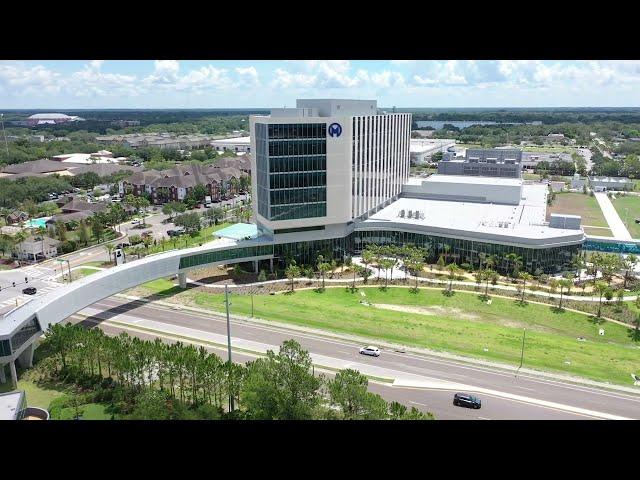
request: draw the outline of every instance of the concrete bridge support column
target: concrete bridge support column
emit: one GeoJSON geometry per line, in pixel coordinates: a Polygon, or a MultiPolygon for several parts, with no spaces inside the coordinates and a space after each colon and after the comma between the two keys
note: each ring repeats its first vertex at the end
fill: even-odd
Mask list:
{"type": "Polygon", "coordinates": [[[34,344],[32,342],[18,357],[19,363],[22,368],[29,368],[33,367],[34,344]]]}
{"type": "Polygon", "coordinates": [[[11,361],[9,364],[10,368],[10,372],[12,385],[12,388],[15,389],[17,388],[17,374],[15,365],[15,361],[11,361]]]}
{"type": "Polygon", "coordinates": [[[186,272],[184,272],[178,274],[179,286],[180,288],[185,289],[186,289],[186,272]]]}
{"type": "Polygon", "coordinates": [[[0,365],[0,384],[5,384],[6,382],[5,365],[0,365]]]}

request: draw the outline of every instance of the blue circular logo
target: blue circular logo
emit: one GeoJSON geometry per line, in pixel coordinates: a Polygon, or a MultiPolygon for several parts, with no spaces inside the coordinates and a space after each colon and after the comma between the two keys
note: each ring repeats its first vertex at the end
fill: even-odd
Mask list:
{"type": "Polygon", "coordinates": [[[342,128],[340,124],[336,123],[332,123],[328,128],[328,135],[331,137],[338,137],[340,136],[342,132],[342,128]]]}

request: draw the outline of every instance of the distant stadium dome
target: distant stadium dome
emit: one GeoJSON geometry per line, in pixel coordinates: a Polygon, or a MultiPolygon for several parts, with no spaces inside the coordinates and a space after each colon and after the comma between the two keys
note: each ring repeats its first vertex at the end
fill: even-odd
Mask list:
{"type": "Polygon", "coordinates": [[[70,116],[65,114],[59,113],[42,113],[38,114],[35,114],[28,117],[27,121],[29,125],[54,124],[70,122],[77,121],[84,121],[84,119],[78,116],[70,116]]]}

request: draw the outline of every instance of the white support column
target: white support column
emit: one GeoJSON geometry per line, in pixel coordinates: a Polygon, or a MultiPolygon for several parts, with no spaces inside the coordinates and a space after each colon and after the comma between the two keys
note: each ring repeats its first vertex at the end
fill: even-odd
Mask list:
{"type": "Polygon", "coordinates": [[[0,365],[0,384],[5,384],[6,382],[5,365],[0,365]]]}
{"type": "Polygon", "coordinates": [[[33,367],[33,362],[34,346],[32,342],[18,357],[18,360],[21,367],[26,369],[33,367]]]}
{"type": "Polygon", "coordinates": [[[9,363],[10,367],[10,371],[12,384],[12,388],[15,389],[17,388],[17,374],[15,366],[15,361],[12,361],[9,363]]]}
{"type": "Polygon", "coordinates": [[[273,273],[273,258],[271,258],[269,259],[270,263],[270,272],[273,273]]]}
{"type": "Polygon", "coordinates": [[[182,273],[178,273],[179,287],[183,289],[186,289],[186,272],[180,272],[182,273]]]}
{"type": "Polygon", "coordinates": [[[256,260],[253,261],[254,269],[254,273],[258,274],[259,273],[258,268],[259,262],[256,260]]]}

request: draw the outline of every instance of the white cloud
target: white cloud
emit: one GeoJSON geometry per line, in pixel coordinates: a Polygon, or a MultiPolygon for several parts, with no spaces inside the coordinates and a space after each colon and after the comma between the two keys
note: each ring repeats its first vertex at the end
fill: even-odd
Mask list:
{"type": "Polygon", "coordinates": [[[259,75],[257,69],[253,66],[248,67],[239,67],[235,68],[235,72],[237,73],[240,78],[240,84],[247,86],[260,86],[259,75]]]}
{"type": "Polygon", "coordinates": [[[100,69],[104,63],[104,60],[94,60],[90,62],[90,67],[94,69],[100,69]]]}
{"type": "Polygon", "coordinates": [[[174,60],[155,60],[155,73],[162,75],[164,74],[173,75],[177,74],[179,70],[180,66],[178,61],[174,60]]]}

